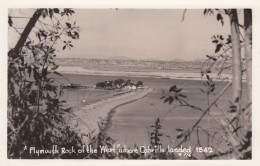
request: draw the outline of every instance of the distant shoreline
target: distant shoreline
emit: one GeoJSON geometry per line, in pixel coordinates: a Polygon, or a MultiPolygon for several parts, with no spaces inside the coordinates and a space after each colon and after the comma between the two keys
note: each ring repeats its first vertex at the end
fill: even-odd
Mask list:
{"type": "MultiPolygon", "coordinates": [[[[94,70],[84,69],[83,67],[73,66],[61,66],[56,70],[61,73],[72,74],[92,75],[103,76],[118,76],[137,77],[148,77],[153,78],[172,79],[191,80],[205,80],[205,78],[201,78],[201,73],[193,72],[195,73],[187,72],[175,72],[177,73],[171,72],[162,72],[164,71],[159,72],[157,71],[145,72],[139,71],[141,72],[123,71],[106,71],[94,70]]],[[[231,74],[222,74],[222,79],[219,81],[227,80],[231,80],[232,78],[231,74]]],[[[217,76],[218,78],[217,74],[213,73],[209,73],[209,74],[211,77],[212,78],[216,78],[216,81],[218,81],[217,76]]]]}

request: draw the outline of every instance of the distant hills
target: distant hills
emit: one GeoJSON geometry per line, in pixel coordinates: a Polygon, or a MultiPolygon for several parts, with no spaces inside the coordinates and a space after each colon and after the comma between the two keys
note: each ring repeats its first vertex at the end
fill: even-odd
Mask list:
{"type": "Polygon", "coordinates": [[[112,70],[110,69],[118,70],[118,69],[122,70],[124,69],[129,70],[130,68],[134,71],[138,71],[143,70],[147,71],[154,70],[171,70],[192,69],[201,69],[202,64],[206,61],[205,60],[199,59],[191,60],[191,61],[176,59],[178,60],[167,61],[152,59],[143,59],[137,60],[137,59],[120,56],[114,56],[116,57],[103,58],[105,57],[99,58],[91,58],[93,59],[87,58],[56,58],[55,61],[58,65],[73,66],[82,66],[87,67],[91,69],[99,69],[112,70]]]}
{"type": "Polygon", "coordinates": [[[135,60],[135,59],[127,57],[121,56],[112,56],[114,57],[109,57],[101,58],[99,59],[110,60],[135,60]]]}

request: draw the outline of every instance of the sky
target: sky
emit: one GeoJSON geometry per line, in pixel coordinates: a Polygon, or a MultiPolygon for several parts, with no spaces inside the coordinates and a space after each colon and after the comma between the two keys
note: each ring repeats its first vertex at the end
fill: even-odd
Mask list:
{"type": "MultiPolygon", "coordinates": [[[[180,59],[185,60],[204,59],[205,55],[214,53],[215,46],[212,42],[211,36],[215,34],[221,34],[226,35],[230,33],[229,21],[226,17],[224,27],[216,19],[216,15],[203,15],[203,10],[197,9],[191,9],[187,10],[183,22],[182,19],[184,10],[180,9],[117,9],[75,9],[75,15],[69,19],[72,22],[76,21],[78,26],[80,27],[80,40],[74,41],[74,45],[73,49],[59,52],[59,58],[103,58],[116,57],[120,56],[139,60],[143,59],[172,60],[180,59]]],[[[9,31],[9,45],[11,48],[14,42],[15,44],[15,31],[9,31]]],[[[21,15],[28,15],[32,14],[32,10],[24,11],[20,10],[18,14],[21,15]]]]}

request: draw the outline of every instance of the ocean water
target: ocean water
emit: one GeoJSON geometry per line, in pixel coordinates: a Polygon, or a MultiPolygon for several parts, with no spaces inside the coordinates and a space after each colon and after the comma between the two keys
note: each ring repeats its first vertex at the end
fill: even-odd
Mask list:
{"type": "MultiPolygon", "coordinates": [[[[179,103],[174,103],[170,105],[160,100],[163,91],[168,91],[171,86],[175,85],[179,88],[183,88],[182,93],[186,95],[187,97],[186,101],[195,106],[205,109],[207,106],[207,95],[203,94],[200,89],[204,87],[202,81],[194,80],[183,80],[177,79],[177,80],[158,78],[119,76],[102,76],[75,74],[63,74],[71,82],[89,86],[93,86],[96,82],[121,78],[125,80],[130,79],[134,82],[143,81],[144,85],[152,88],[155,90],[144,98],[137,101],[120,106],[113,111],[107,130],[108,134],[115,140],[117,144],[125,145],[132,148],[135,145],[141,146],[146,145],[150,145],[150,134],[152,130],[151,126],[154,125],[156,118],[160,117],[162,129],[160,131],[163,135],[161,139],[162,144],[166,146],[169,145],[173,147],[179,132],[175,129],[178,128],[189,129],[198,120],[202,113],[202,112],[186,107],[181,107],[174,109],[172,108],[179,103]]],[[[202,131],[204,128],[212,132],[221,131],[220,127],[213,118],[207,115],[200,123],[199,135],[202,146],[207,146],[209,138],[206,133],[202,131]]],[[[89,91],[82,92],[82,90],[74,91],[67,92],[67,96],[69,96],[71,100],[80,100],[84,98],[87,99],[98,94],[99,95],[105,95],[108,93],[113,93],[113,91],[108,91],[102,90],[97,92],[89,91]]],[[[218,102],[219,107],[224,108],[222,109],[228,108],[231,94],[231,89],[228,89],[218,102]]],[[[228,83],[226,82],[217,82],[215,93],[218,94],[223,87],[228,83]]],[[[221,117],[221,113],[214,107],[211,114],[216,118],[221,117]]],[[[191,145],[195,146],[197,142],[194,139],[186,143],[187,146],[191,145]]],[[[215,96],[213,95],[209,97],[209,102],[213,100],[215,96]]],[[[196,132],[194,132],[193,137],[197,137],[196,132]]]]}
{"type": "MultiPolygon", "coordinates": [[[[202,114],[202,112],[193,109],[189,107],[181,107],[173,109],[178,103],[174,102],[170,105],[159,99],[162,95],[162,91],[167,91],[173,85],[183,89],[182,91],[187,97],[186,101],[195,106],[205,109],[207,108],[207,96],[199,90],[204,87],[201,81],[182,80],[160,79],[149,78],[151,79],[144,79],[144,83],[155,90],[144,98],[132,103],[121,106],[115,109],[111,119],[111,124],[107,131],[116,141],[116,143],[131,147],[136,146],[150,145],[150,137],[153,130],[151,126],[155,124],[155,119],[160,118],[162,128],[160,131],[163,135],[160,142],[165,146],[169,145],[173,146],[179,133],[176,128],[190,129],[192,127],[202,114]]],[[[206,115],[206,117],[200,122],[199,126],[204,129],[208,129],[213,132],[220,131],[220,126],[210,116],[206,115]]],[[[219,105],[223,108],[229,107],[230,90],[228,90],[219,101],[219,105]]],[[[200,131],[201,143],[206,147],[208,143],[207,140],[208,138],[206,134],[200,131]]],[[[224,87],[226,83],[219,83],[216,90],[216,94],[224,87]]],[[[220,112],[213,108],[215,118],[221,117],[220,112]]],[[[186,145],[195,145],[196,143],[194,139],[186,145]]],[[[212,102],[214,96],[209,97],[212,102]]]]}

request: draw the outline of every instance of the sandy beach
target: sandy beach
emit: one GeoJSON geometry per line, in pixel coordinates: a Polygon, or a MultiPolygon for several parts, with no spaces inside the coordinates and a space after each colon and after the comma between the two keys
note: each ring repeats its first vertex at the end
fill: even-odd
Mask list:
{"type": "MultiPolygon", "coordinates": [[[[92,136],[96,135],[99,131],[99,127],[98,123],[102,122],[101,121],[105,122],[110,119],[109,118],[109,113],[115,108],[123,104],[129,103],[135,101],[144,97],[153,91],[153,89],[147,87],[143,89],[139,89],[135,91],[129,91],[122,94],[118,94],[106,99],[101,100],[91,104],[74,107],[73,112],[76,116],[71,116],[70,123],[71,127],[75,129],[82,137],[84,141],[88,142],[88,135],[91,134],[92,136]]],[[[78,104],[83,104],[79,102],[78,102],[78,104]]]]}

